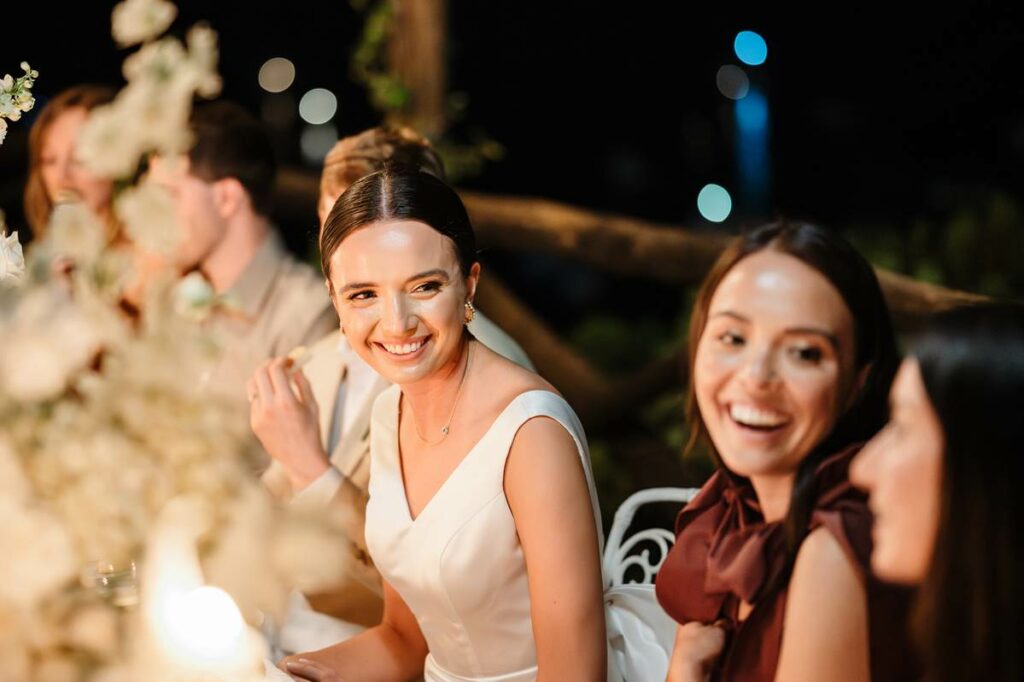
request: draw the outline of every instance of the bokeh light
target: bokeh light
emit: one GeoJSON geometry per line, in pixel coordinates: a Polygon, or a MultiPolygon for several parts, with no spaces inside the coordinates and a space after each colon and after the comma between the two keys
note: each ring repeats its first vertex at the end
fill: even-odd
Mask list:
{"type": "Polygon", "coordinates": [[[738,33],[734,41],[734,49],[738,59],[744,63],[753,66],[757,66],[762,64],[766,61],[767,55],[767,46],[763,37],[754,31],[745,30],[738,33]]]}
{"type": "Polygon", "coordinates": [[[719,223],[727,219],[732,209],[732,200],[728,191],[722,186],[712,183],[704,186],[698,195],[697,202],[699,213],[708,221],[719,223]]]}
{"type": "Polygon", "coordinates": [[[272,93],[282,92],[293,84],[295,77],[295,66],[290,60],[280,57],[275,57],[266,61],[259,70],[258,79],[259,85],[265,90],[272,93]]]}
{"type": "Polygon", "coordinates": [[[304,160],[311,165],[320,165],[329,151],[339,139],[338,131],[332,124],[322,124],[305,126],[300,136],[300,148],[304,160]]]}
{"type": "Polygon", "coordinates": [[[755,132],[765,130],[768,125],[769,113],[767,97],[758,89],[753,87],[745,97],[736,103],[735,115],[737,124],[742,132],[755,132]]]}
{"type": "Polygon", "coordinates": [[[332,119],[337,110],[337,98],[332,92],[323,88],[315,88],[305,93],[299,103],[299,113],[301,118],[309,124],[318,125],[326,123],[332,119]]]}
{"type": "Polygon", "coordinates": [[[747,95],[750,85],[749,79],[744,71],[740,68],[734,65],[725,65],[720,67],[716,75],[716,84],[721,94],[726,97],[733,100],[738,100],[742,99],[747,95]]]}

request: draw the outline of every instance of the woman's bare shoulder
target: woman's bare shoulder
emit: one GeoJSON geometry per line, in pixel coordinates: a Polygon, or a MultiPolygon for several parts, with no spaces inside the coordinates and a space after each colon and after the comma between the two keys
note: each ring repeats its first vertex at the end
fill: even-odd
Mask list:
{"type": "Polygon", "coordinates": [[[489,393],[499,401],[506,404],[520,394],[535,390],[546,390],[561,396],[557,389],[545,379],[538,374],[522,367],[502,356],[480,343],[476,343],[473,351],[477,358],[476,362],[480,368],[479,383],[489,388],[489,393]]]}

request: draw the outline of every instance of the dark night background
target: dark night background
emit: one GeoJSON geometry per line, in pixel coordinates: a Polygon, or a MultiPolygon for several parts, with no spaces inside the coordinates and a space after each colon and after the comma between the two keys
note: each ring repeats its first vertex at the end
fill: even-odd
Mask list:
{"type": "MultiPolygon", "coordinates": [[[[464,119],[452,128],[456,139],[482,132],[503,145],[506,155],[460,185],[491,192],[537,196],[697,229],[733,230],[779,215],[806,218],[847,231],[876,263],[958,287],[1019,296],[1024,292],[1017,224],[1024,153],[1024,109],[1020,98],[1024,29],[1019,12],[999,3],[932,4],[924,14],[895,16],[896,3],[874,7],[823,4],[797,12],[776,3],[532,2],[451,0],[448,47],[450,90],[469,96],[464,119]],[[715,73],[722,64],[738,64],[732,38],[745,28],[765,36],[770,53],[763,67],[744,67],[769,99],[769,190],[760,206],[740,201],[724,226],[708,223],[696,210],[696,195],[707,182],[723,184],[737,199],[732,104],[715,89],[715,73]],[[953,239],[958,253],[975,254],[964,264],[942,251],[953,239]]],[[[297,80],[279,101],[295,100],[311,87],[326,87],[338,94],[339,108],[333,122],[342,136],[380,122],[362,87],[349,78],[349,60],[363,17],[343,0],[293,0],[287,3],[202,2],[181,0],[174,32],[205,19],[219,32],[224,94],[260,112],[267,100],[255,77],[265,59],[284,55],[296,63],[297,80]]],[[[120,63],[127,51],[117,51],[109,34],[109,2],[79,2],[49,9],[43,3],[8,4],[1,12],[0,72],[17,73],[18,63],[27,59],[41,74],[36,90],[40,98],[83,80],[120,84],[120,63]]],[[[638,283],[611,283],[585,269],[495,255],[493,260],[550,319],[568,302],[570,311],[596,307],[624,314],[651,290],[638,283]]],[[[0,154],[0,200],[13,229],[23,229],[20,204],[28,123],[14,123],[0,154]]],[[[301,165],[298,119],[277,141],[284,164],[301,165]]],[[[294,227],[308,235],[312,224],[294,227]]]]}

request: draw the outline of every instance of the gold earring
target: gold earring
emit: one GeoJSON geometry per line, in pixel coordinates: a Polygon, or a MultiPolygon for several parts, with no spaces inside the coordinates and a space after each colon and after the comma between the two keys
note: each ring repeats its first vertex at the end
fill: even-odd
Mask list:
{"type": "Polygon", "coordinates": [[[465,321],[466,324],[470,323],[474,319],[476,312],[475,308],[471,301],[467,301],[464,305],[466,310],[465,321]]]}

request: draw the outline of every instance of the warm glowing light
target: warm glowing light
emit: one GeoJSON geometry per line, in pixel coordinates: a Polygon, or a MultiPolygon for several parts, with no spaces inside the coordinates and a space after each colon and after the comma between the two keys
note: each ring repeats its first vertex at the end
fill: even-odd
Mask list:
{"type": "Polygon", "coordinates": [[[238,607],[229,595],[220,588],[205,585],[196,547],[197,540],[205,524],[201,506],[190,500],[178,498],[168,503],[147,546],[144,574],[141,584],[143,590],[142,609],[146,626],[143,637],[138,640],[140,669],[132,679],[144,679],[148,682],[169,682],[186,679],[234,679],[257,670],[267,649],[258,634],[245,623],[238,607]]]}
{"type": "Polygon", "coordinates": [[[240,652],[245,649],[245,625],[240,612],[230,596],[220,588],[204,586],[182,595],[181,599],[168,604],[167,623],[168,643],[182,659],[201,669],[211,669],[227,661],[238,658],[240,652]]]}
{"type": "Polygon", "coordinates": [[[276,57],[268,60],[261,66],[258,76],[258,82],[263,89],[272,93],[282,92],[293,84],[295,77],[295,66],[288,58],[276,57]]]}

